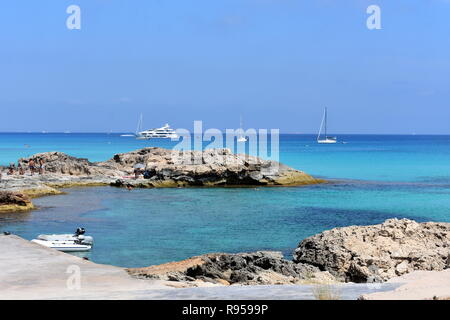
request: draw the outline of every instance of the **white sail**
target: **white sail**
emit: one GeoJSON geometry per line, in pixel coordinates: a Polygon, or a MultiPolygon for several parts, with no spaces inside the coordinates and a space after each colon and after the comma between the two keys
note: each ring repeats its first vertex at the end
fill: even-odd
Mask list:
{"type": "Polygon", "coordinates": [[[325,108],[324,111],[324,113],[319,131],[317,139],[317,142],[320,144],[332,144],[337,142],[336,137],[328,137],[327,134],[327,108],[325,108]],[[324,135],[325,133],[324,139],[319,138],[321,137],[322,129],[324,129],[324,135]]]}
{"type": "MultiPolygon", "coordinates": [[[[241,134],[240,133],[237,139],[238,142],[246,142],[247,140],[247,138],[241,134]]],[[[239,128],[241,132],[243,132],[242,117],[241,115],[240,118],[240,128],[239,128]]]]}
{"type": "Polygon", "coordinates": [[[135,133],[136,133],[137,136],[138,134],[138,133],[142,131],[143,121],[143,114],[141,113],[138,121],[137,128],[135,133]]]}
{"type": "Polygon", "coordinates": [[[321,140],[320,139],[321,134],[323,127],[326,116],[326,108],[325,108],[321,123],[319,131],[317,138],[317,141],[321,140]]]}

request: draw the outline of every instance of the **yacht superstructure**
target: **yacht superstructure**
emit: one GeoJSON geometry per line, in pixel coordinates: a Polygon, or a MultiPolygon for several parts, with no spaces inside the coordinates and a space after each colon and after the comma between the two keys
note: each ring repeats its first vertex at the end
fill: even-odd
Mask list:
{"type": "Polygon", "coordinates": [[[165,124],[163,127],[159,128],[155,128],[137,132],[136,137],[137,135],[137,139],[143,139],[162,138],[178,138],[178,136],[175,131],[174,129],[170,128],[169,124],[165,124]]]}

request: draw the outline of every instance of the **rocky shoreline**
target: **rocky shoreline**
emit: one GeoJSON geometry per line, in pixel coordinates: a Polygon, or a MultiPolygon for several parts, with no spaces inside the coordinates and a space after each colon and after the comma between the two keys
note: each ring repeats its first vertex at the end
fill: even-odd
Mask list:
{"type": "Polygon", "coordinates": [[[262,251],[255,252],[231,254],[225,253],[215,253],[203,255],[180,261],[142,268],[131,268],[127,270],[131,276],[141,279],[152,279],[176,282],[186,286],[196,286],[200,284],[207,283],[222,285],[255,285],[288,284],[337,283],[337,280],[328,271],[322,271],[317,267],[309,264],[297,263],[284,259],[280,252],[262,251]]]}
{"type": "Polygon", "coordinates": [[[327,284],[341,282],[351,282],[362,283],[381,282],[419,270],[442,271],[450,268],[450,223],[437,223],[433,222],[421,223],[406,219],[390,219],[381,224],[368,226],[354,226],[332,229],[305,239],[299,243],[292,260],[287,260],[278,252],[258,251],[260,252],[234,254],[218,253],[203,255],[181,261],[143,268],[135,268],[127,269],[132,276],[142,279],[155,279],[176,282],[192,287],[205,282],[222,285],[289,284],[327,284]]]}
{"type": "MultiPolygon", "coordinates": [[[[240,287],[234,298],[244,297],[251,298],[256,291],[272,290],[263,296],[271,298],[270,292],[288,291],[297,292],[299,296],[308,296],[317,299],[342,299],[341,292],[346,297],[359,286],[361,294],[353,299],[450,299],[450,223],[419,223],[406,219],[390,219],[381,224],[369,226],[353,226],[328,230],[303,240],[295,251],[293,260],[284,259],[280,253],[267,251],[231,254],[223,253],[206,254],[181,261],[146,267],[125,269],[91,262],[38,245],[14,235],[0,235],[0,248],[3,252],[1,281],[5,284],[0,290],[2,296],[17,299],[55,298],[74,297],[94,299],[125,297],[148,298],[155,295],[155,290],[173,290],[178,287],[187,290],[204,289],[212,287],[222,290],[240,287]],[[67,292],[67,268],[74,265],[80,266],[84,276],[89,278],[75,296],[73,292],[67,292]],[[365,277],[350,278],[349,272],[366,268],[372,272],[376,269],[371,265],[377,265],[379,277],[373,279],[384,282],[379,284],[369,284],[371,274],[365,277]],[[399,243],[403,253],[399,256],[397,248],[391,242],[399,243]],[[410,264],[408,268],[397,268],[406,261],[410,264]],[[386,241],[382,241],[376,237],[384,237],[386,241]],[[391,291],[381,290],[388,287],[391,291]],[[355,283],[350,280],[364,283],[355,283]]],[[[209,296],[205,291],[182,291],[191,295],[180,293],[185,299],[202,292],[209,296]]],[[[171,298],[174,291],[168,291],[162,297],[171,298]]],[[[216,298],[223,297],[219,292],[216,298]]]]}
{"type": "MultiPolygon", "coordinates": [[[[18,163],[23,168],[28,168],[32,159],[35,163],[44,162],[43,174],[17,173],[8,176],[6,169],[1,170],[0,189],[31,198],[63,193],[58,189],[79,186],[106,186],[142,188],[200,186],[207,187],[242,186],[293,186],[314,184],[326,182],[323,180],[314,178],[307,174],[274,161],[265,160],[243,154],[234,154],[228,149],[212,149],[203,151],[182,151],[175,155],[172,150],[152,147],[115,155],[112,159],[102,162],[92,162],[83,158],[78,158],[59,152],[50,152],[37,154],[27,158],[18,159],[18,163]],[[136,167],[140,168],[141,173],[145,171],[145,177],[141,174],[136,174],[136,167]]],[[[10,203],[4,203],[0,201],[0,211],[25,210],[24,206],[15,206],[10,203]]],[[[33,208],[29,205],[28,210],[33,208]]]]}
{"type": "MultiPolygon", "coordinates": [[[[384,282],[416,272],[429,271],[438,272],[450,270],[450,223],[427,222],[421,223],[406,219],[390,219],[381,224],[366,226],[352,226],[328,230],[302,240],[294,252],[292,260],[285,259],[279,252],[263,251],[244,253],[212,253],[161,265],[126,269],[131,278],[160,281],[175,287],[192,287],[210,285],[245,285],[324,284],[350,282],[361,283],[384,282]]],[[[31,198],[62,193],[61,188],[80,186],[106,186],[143,188],[200,186],[205,187],[244,186],[290,186],[320,183],[324,181],[278,163],[244,155],[236,155],[225,149],[208,150],[203,152],[187,151],[181,154],[189,159],[199,158],[204,159],[198,164],[175,163],[170,150],[158,148],[147,148],[117,155],[105,162],[92,162],[57,152],[42,153],[18,161],[25,168],[32,159],[43,159],[46,171],[42,174],[7,175],[3,172],[0,182],[0,212],[24,211],[34,209],[31,198]],[[147,173],[146,178],[134,175],[138,163],[147,173]],[[222,162],[218,161],[208,162],[207,158],[221,158],[222,162]]]]}
{"type": "Polygon", "coordinates": [[[418,270],[439,271],[450,268],[450,223],[444,223],[432,222],[420,223],[407,219],[390,219],[381,224],[368,226],[352,226],[332,229],[313,236],[301,241],[294,253],[294,263],[307,263],[317,266],[322,270],[328,271],[342,281],[361,282],[383,282],[395,277],[418,270]]]}
{"type": "Polygon", "coordinates": [[[4,191],[0,191],[0,210],[3,212],[7,212],[26,211],[34,209],[34,205],[33,205],[29,196],[23,193],[17,192],[4,191]]]}

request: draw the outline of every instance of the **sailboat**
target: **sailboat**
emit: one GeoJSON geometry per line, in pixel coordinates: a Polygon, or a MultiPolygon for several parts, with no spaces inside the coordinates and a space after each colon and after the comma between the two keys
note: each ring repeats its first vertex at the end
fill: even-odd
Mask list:
{"type": "Polygon", "coordinates": [[[324,111],[324,113],[321,124],[317,139],[317,142],[320,144],[333,144],[337,142],[337,138],[335,137],[328,137],[327,134],[327,108],[325,108],[324,111]],[[324,139],[321,139],[321,133],[323,128],[324,128],[324,132],[325,134],[324,139]]]}
{"type": "MultiPolygon", "coordinates": [[[[247,140],[247,138],[241,134],[240,133],[237,139],[237,142],[246,142],[247,140]]],[[[242,115],[240,118],[240,131],[243,131],[242,120],[242,115]]]]}
{"type": "Polygon", "coordinates": [[[136,139],[142,140],[146,140],[147,138],[142,135],[140,135],[140,132],[142,132],[143,122],[143,114],[141,113],[139,118],[136,130],[136,134],[135,132],[136,139]]]}
{"type": "Polygon", "coordinates": [[[138,135],[138,132],[142,130],[143,115],[141,114],[139,118],[137,127],[136,132],[135,134],[122,134],[119,136],[124,137],[134,137],[138,135]]]}

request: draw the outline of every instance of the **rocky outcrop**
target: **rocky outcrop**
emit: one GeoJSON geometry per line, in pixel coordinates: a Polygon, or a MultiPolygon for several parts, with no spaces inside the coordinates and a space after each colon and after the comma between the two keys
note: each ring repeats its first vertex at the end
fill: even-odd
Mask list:
{"type": "Polygon", "coordinates": [[[381,224],[369,226],[353,226],[328,230],[301,241],[294,253],[294,261],[298,263],[307,263],[318,267],[322,270],[328,271],[342,281],[363,282],[379,282],[417,270],[433,270],[440,271],[450,267],[450,223],[436,223],[432,222],[420,223],[406,219],[390,219],[381,224]]]}
{"type": "Polygon", "coordinates": [[[116,155],[110,160],[97,165],[123,171],[130,172],[136,164],[143,164],[150,175],[147,182],[140,181],[137,183],[152,186],[185,186],[189,185],[198,186],[244,185],[293,185],[318,183],[323,181],[315,179],[303,172],[291,168],[274,161],[270,161],[243,154],[234,154],[228,149],[211,149],[203,151],[185,151],[178,154],[171,150],[159,148],[147,148],[135,151],[116,155]]]}
{"type": "Polygon", "coordinates": [[[39,166],[39,161],[42,160],[44,165],[45,172],[54,174],[78,176],[86,176],[103,175],[114,176],[122,174],[124,172],[117,172],[120,170],[115,170],[104,166],[100,166],[96,163],[92,163],[87,159],[74,157],[61,152],[48,152],[36,154],[28,158],[21,158],[18,162],[25,168],[29,167],[30,160],[34,160],[37,169],[39,166]]]}
{"type": "Polygon", "coordinates": [[[203,186],[250,186],[300,185],[322,183],[323,180],[313,178],[307,174],[274,161],[269,161],[243,154],[235,155],[228,149],[212,149],[203,151],[185,151],[175,153],[171,150],[152,147],[116,155],[110,160],[102,162],[91,162],[84,158],[77,158],[61,152],[49,152],[36,154],[28,158],[22,158],[18,161],[27,172],[22,175],[18,174],[8,175],[4,168],[0,181],[0,189],[23,193],[33,197],[56,194],[60,194],[59,188],[67,188],[77,186],[103,186],[107,185],[119,187],[131,186],[142,188],[168,187],[203,186]],[[137,166],[146,171],[145,179],[141,174],[136,180],[133,172],[137,166]],[[31,159],[35,162],[36,173],[32,176],[28,170],[31,159]],[[43,162],[43,174],[38,174],[38,169],[43,162]]]}
{"type": "Polygon", "coordinates": [[[283,258],[280,252],[260,251],[259,252],[234,254],[218,253],[204,255],[177,262],[173,262],[160,265],[143,268],[136,268],[128,269],[128,271],[133,277],[155,279],[188,283],[194,284],[199,281],[226,285],[239,284],[245,285],[266,284],[316,283],[331,283],[336,281],[328,272],[322,272],[316,267],[305,264],[296,264],[283,258]]]}
{"type": "Polygon", "coordinates": [[[142,149],[127,153],[117,154],[110,160],[103,162],[91,162],[86,159],[73,157],[60,152],[51,152],[36,154],[29,158],[23,158],[18,161],[27,169],[32,158],[38,166],[40,159],[44,164],[44,170],[46,174],[53,174],[53,178],[61,176],[60,181],[67,180],[66,176],[89,178],[92,183],[98,182],[105,183],[105,179],[109,179],[108,183],[114,186],[122,186],[128,184],[138,187],[208,186],[243,185],[298,185],[319,183],[324,181],[312,177],[307,174],[276,162],[262,159],[243,154],[235,155],[228,149],[212,149],[203,151],[184,151],[175,154],[172,150],[153,147],[142,149]],[[122,177],[133,175],[134,169],[137,164],[148,172],[146,179],[125,179],[122,177]]]}
{"type": "Polygon", "coordinates": [[[23,211],[33,209],[33,205],[30,198],[26,195],[18,192],[0,191],[0,212],[23,211]]]}

